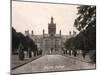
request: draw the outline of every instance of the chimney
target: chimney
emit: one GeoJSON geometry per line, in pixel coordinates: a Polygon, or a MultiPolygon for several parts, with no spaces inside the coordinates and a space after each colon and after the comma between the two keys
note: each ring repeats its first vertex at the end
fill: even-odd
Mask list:
{"type": "Polygon", "coordinates": [[[71,31],[69,31],[69,35],[71,36],[71,31]]]}
{"type": "Polygon", "coordinates": [[[25,36],[29,36],[29,30],[26,30],[25,32],[25,36]]]}
{"type": "Polygon", "coordinates": [[[61,36],[61,29],[59,32],[60,38],[61,36]]]}
{"type": "Polygon", "coordinates": [[[31,32],[32,37],[34,34],[33,29],[31,32]]]}
{"type": "Polygon", "coordinates": [[[45,30],[43,28],[43,38],[45,35],[45,30]]]}

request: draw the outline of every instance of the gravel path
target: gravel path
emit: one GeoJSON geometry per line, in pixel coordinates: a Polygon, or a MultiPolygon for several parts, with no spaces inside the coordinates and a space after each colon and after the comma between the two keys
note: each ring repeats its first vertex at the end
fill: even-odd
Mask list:
{"type": "Polygon", "coordinates": [[[84,62],[74,59],[70,58],[72,57],[67,57],[60,55],[46,55],[44,56],[43,56],[31,62],[20,67],[16,69],[12,70],[12,74],[23,73],[27,73],[40,72],[55,71],[70,70],[74,70],[79,69],[77,70],[82,69],[95,69],[95,65],[88,63],[84,62]]]}

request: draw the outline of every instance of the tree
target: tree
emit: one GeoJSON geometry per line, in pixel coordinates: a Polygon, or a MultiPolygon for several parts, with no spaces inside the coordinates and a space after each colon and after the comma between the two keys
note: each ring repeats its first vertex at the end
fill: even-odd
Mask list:
{"type": "Polygon", "coordinates": [[[12,26],[12,54],[14,54],[18,51],[16,49],[18,48],[19,42],[18,36],[16,31],[12,26]]]}
{"type": "Polygon", "coordinates": [[[92,6],[84,5],[86,6],[83,5],[79,7],[77,7],[78,11],[77,15],[79,16],[75,19],[74,25],[79,31],[84,30],[88,27],[95,27],[96,25],[96,6],[92,6]]]}
{"type": "Polygon", "coordinates": [[[78,38],[83,38],[84,42],[83,41],[84,45],[88,46],[83,48],[92,49],[96,49],[96,6],[87,6],[89,5],[85,6],[83,5],[79,7],[78,8],[78,14],[77,12],[78,16],[75,20],[74,25],[76,28],[76,29],[80,31],[81,32],[77,35],[81,36],[78,38]]]}
{"type": "Polygon", "coordinates": [[[26,46],[28,50],[29,57],[31,58],[32,56],[32,52],[34,52],[34,56],[36,56],[37,52],[38,51],[37,46],[33,40],[28,36],[26,36],[26,46]]]}
{"type": "MultiPolygon", "coordinates": [[[[94,51],[90,51],[92,50],[96,50],[96,6],[92,6],[84,5],[86,6],[83,5],[78,7],[77,6],[78,11],[77,15],[79,16],[75,19],[74,26],[77,27],[75,28],[81,32],[74,38],[77,38],[76,42],[79,43],[79,42],[82,44],[78,45],[80,44],[76,44],[77,48],[81,49],[86,52],[90,52],[89,51],[93,52],[94,51]],[[81,40],[78,40],[79,39],[81,40]]],[[[95,56],[94,57],[95,59],[95,56]]],[[[95,53],[95,51],[94,52],[95,53]]]]}
{"type": "Polygon", "coordinates": [[[83,51],[83,55],[87,55],[85,54],[91,51],[92,52],[94,52],[91,58],[93,58],[91,59],[95,62],[96,55],[95,57],[95,55],[96,51],[92,51],[92,50],[96,50],[96,6],[92,6],[84,5],[86,6],[83,5],[78,7],[77,6],[78,11],[77,15],[79,16],[75,19],[74,26],[74,28],[75,26],[78,31],[79,31],[79,35],[78,33],[77,36],[71,38],[66,41],[65,45],[66,49],[71,49],[72,47],[76,47],[73,49],[81,49],[83,51]]]}
{"type": "Polygon", "coordinates": [[[24,58],[24,51],[27,51],[30,59],[32,56],[32,52],[33,50],[35,57],[37,55],[38,51],[37,46],[33,40],[28,36],[24,36],[21,32],[16,32],[16,31],[12,26],[12,54],[13,54],[17,53],[18,55],[18,49],[20,44],[22,44],[23,48],[24,49],[20,49],[19,52],[19,57],[22,61],[24,58]]]}

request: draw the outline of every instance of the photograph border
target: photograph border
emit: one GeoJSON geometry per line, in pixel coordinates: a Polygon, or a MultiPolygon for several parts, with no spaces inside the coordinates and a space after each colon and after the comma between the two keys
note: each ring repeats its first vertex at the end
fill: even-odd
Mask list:
{"type": "MultiPolygon", "coordinates": [[[[93,5],[93,4],[73,4],[73,3],[61,3],[61,2],[59,3],[59,2],[46,2],[46,1],[44,1],[42,2],[42,1],[25,1],[25,0],[10,0],[10,74],[12,74],[11,72],[12,72],[12,69],[11,68],[13,67],[11,65],[12,65],[12,59],[11,58],[12,58],[12,1],[16,1],[16,2],[32,2],[32,3],[42,3],[42,4],[58,4],[58,5],[89,5],[89,6],[96,6],[96,8],[97,8],[97,5],[93,5]]],[[[47,71],[47,72],[30,72],[30,73],[17,73],[17,74],[13,74],[13,75],[19,75],[19,74],[38,74],[38,73],[52,73],[52,72],[70,72],[70,71],[85,71],[86,70],[88,71],[88,70],[96,70],[97,69],[97,49],[96,49],[96,64],[94,69],[75,69],[75,70],[62,70],[62,71],[47,71]]],[[[96,26],[96,36],[97,36],[97,26],[96,26]]],[[[96,19],[97,19],[97,12],[96,12],[96,19]]],[[[24,65],[24,64],[20,65],[20,66],[24,65]]],[[[97,37],[96,37],[96,40],[97,40],[97,37]]],[[[96,45],[96,48],[97,48],[97,45],[96,45]]],[[[26,63],[25,64],[27,64],[28,62],[26,63]]],[[[96,41],[96,43],[98,42],[96,41]]],[[[97,11],[97,9],[96,10],[97,11]]],[[[97,23],[97,22],[96,23],[97,23]]],[[[97,24],[96,24],[97,25],[97,24]]]]}

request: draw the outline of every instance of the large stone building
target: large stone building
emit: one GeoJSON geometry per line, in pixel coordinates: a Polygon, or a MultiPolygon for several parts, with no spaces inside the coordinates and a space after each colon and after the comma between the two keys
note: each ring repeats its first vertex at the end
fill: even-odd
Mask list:
{"type": "Polygon", "coordinates": [[[59,34],[56,34],[56,25],[53,21],[53,17],[51,17],[51,21],[52,22],[48,23],[48,34],[46,34],[44,28],[43,31],[43,35],[34,35],[33,30],[30,35],[29,32],[30,31],[25,31],[25,34],[29,36],[33,39],[33,42],[34,40],[37,45],[39,50],[40,49],[43,50],[43,54],[60,54],[64,51],[61,50],[63,50],[65,41],[69,38],[72,37],[69,33],[69,35],[63,35],[62,36],[61,31],[60,29],[59,34]]]}

